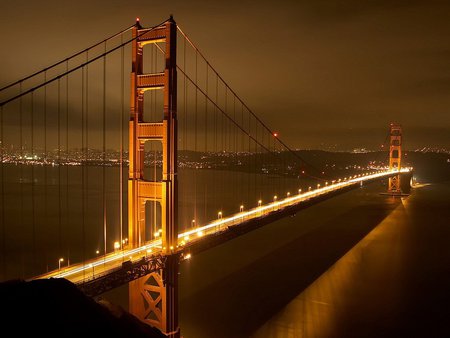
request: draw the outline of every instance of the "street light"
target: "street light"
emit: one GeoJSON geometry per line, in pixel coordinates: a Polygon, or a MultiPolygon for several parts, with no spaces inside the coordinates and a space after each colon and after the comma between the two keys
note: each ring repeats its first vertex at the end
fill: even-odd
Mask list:
{"type": "Polygon", "coordinates": [[[240,205],[240,212],[243,212],[244,208],[244,205],[240,205]]]}
{"type": "Polygon", "coordinates": [[[196,223],[195,219],[192,219],[191,223],[191,227],[194,228],[195,226],[195,221],[196,223]]]}
{"type": "Polygon", "coordinates": [[[317,189],[321,188],[320,187],[320,184],[317,184],[317,189]]]}
{"type": "Polygon", "coordinates": [[[59,258],[58,262],[59,268],[58,267],[59,273],[60,275],[61,273],[61,263],[65,260],[63,258],[59,258]]]}
{"type": "Polygon", "coordinates": [[[218,219],[221,219],[222,217],[222,211],[219,211],[218,214],[218,219]]]}
{"type": "Polygon", "coordinates": [[[92,267],[92,278],[94,278],[94,268],[93,264],[89,264],[88,267],[92,267]]]}
{"type": "Polygon", "coordinates": [[[263,200],[258,200],[258,206],[261,207],[262,201],[263,200]]]}
{"type": "Polygon", "coordinates": [[[97,249],[96,252],[97,255],[101,252],[97,249]]]}
{"type": "Polygon", "coordinates": [[[287,192],[287,197],[291,196],[290,195],[290,192],[287,192]]]}
{"type": "Polygon", "coordinates": [[[277,196],[276,194],[273,198],[274,202],[277,200],[277,196]]]}
{"type": "Polygon", "coordinates": [[[120,249],[120,244],[117,240],[115,243],[114,241],[114,249],[115,251],[120,249]]]}
{"type": "Polygon", "coordinates": [[[303,189],[298,189],[298,194],[301,194],[302,190],[303,189]]]}

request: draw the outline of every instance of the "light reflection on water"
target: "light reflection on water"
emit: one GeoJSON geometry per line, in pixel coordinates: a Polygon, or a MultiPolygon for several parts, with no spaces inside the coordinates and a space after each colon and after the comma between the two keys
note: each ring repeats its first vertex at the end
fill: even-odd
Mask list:
{"type": "Polygon", "coordinates": [[[400,266],[404,258],[404,246],[394,245],[407,229],[406,225],[407,213],[405,206],[407,199],[403,199],[402,203],[394,211],[348,252],[308,287],[258,330],[252,337],[256,338],[271,337],[275,338],[322,337],[344,337],[342,320],[349,316],[357,315],[359,307],[368,305],[361,304],[362,299],[366,299],[367,294],[373,294],[379,283],[389,282],[390,286],[386,290],[385,294],[377,296],[382,302],[373,301],[372,297],[368,297],[374,302],[369,306],[384,307],[382,303],[387,297],[394,298],[401,296],[400,284],[403,278],[400,266]]]}

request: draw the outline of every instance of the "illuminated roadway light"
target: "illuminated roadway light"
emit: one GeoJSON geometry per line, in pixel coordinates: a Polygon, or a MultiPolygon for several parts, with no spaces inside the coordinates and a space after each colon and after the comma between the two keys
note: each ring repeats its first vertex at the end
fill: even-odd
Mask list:
{"type": "MultiPolygon", "coordinates": [[[[390,176],[394,172],[409,172],[410,168],[401,168],[403,169],[388,170],[378,173],[371,174],[366,178],[359,178],[350,180],[347,182],[341,182],[333,186],[324,187],[319,190],[311,191],[307,192],[302,195],[297,195],[293,197],[287,198],[281,201],[274,202],[237,214],[228,217],[220,220],[212,222],[194,230],[179,234],[177,238],[181,238],[195,234],[199,237],[203,236],[203,231],[217,227],[217,225],[237,225],[244,219],[250,219],[259,217],[263,214],[267,214],[272,210],[275,205],[282,208],[286,206],[301,202],[311,197],[320,194],[324,194],[330,191],[338,190],[351,184],[362,181],[385,176],[390,176]]],[[[131,255],[139,254],[143,251],[153,248],[157,251],[161,250],[161,239],[156,239],[143,246],[133,249],[125,250],[120,253],[111,253],[107,254],[100,259],[98,259],[89,264],[85,265],[81,263],[63,271],[55,271],[49,274],[44,275],[40,278],[56,277],[60,277],[64,278],[71,277],[75,280],[79,280],[84,277],[76,275],[90,268],[94,269],[95,267],[112,263],[106,270],[116,268],[122,261],[122,257],[130,255],[130,260],[132,257],[131,255]]]]}
{"type": "Polygon", "coordinates": [[[303,189],[298,189],[298,194],[301,194],[302,190],[303,189]]]}
{"type": "Polygon", "coordinates": [[[115,243],[114,241],[114,249],[116,250],[120,249],[120,244],[117,240],[115,243]]]}
{"type": "Polygon", "coordinates": [[[218,213],[218,219],[221,219],[222,217],[222,213],[220,210],[218,213]]]}
{"type": "Polygon", "coordinates": [[[258,206],[261,207],[262,201],[263,200],[258,200],[258,206]]]}
{"type": "Polygon", "coordinates": [[[244,205],[240,205],[240,212],[243,212],[244,210],[244,205]]]}
{"type": "Polygon", "coordinates": [[[192,257],[190,253],[188,253],[187,255],[186,253],[185,259],[190,259],[192,257]]]}
{"type": "Polygon", "coordinates": [[[275,201],[277,200],[277,196],[276,194],[273,198],[274,202],[275,201]]]}
{"type": "Polygon", "coordinates": [[[290,192],[287,192],[287,197],[291,196],[290,195],[290,192]]]}

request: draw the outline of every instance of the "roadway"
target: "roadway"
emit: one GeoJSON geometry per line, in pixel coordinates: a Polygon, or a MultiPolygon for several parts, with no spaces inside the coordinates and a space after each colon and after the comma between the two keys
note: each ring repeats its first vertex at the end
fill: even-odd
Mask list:
{"type": "MultiPolygon", "coordinates": [[[[234,214],[230,216],[219,215],[220,218],[207,224],[179,234],[178,237],[178,247],[173,249],[173,252],[183,251],[183,248],[208,238],[208,236],[222,232],[232,227],[236,227],[251,220],[260,219],[292,206],[301,204],[316,198],[347,189],[352,186],[357,186],[366,182],[390,177],[399,173],[398,171],[379,171],[350,177],[319,184],[315,187],[310,187],[307,192],[299,190],[296,194],[289,195],[284,198],[278,198],[274,196],[274,201],[262,205],[263,201],[258,201],[258,206],[245,211],[242,206],[239,213],[234,214]]],[[[144,256],[162,254],[163,251],[161,239],[155,239],[137,248],[117,250],[100,257],[89,260],[83,263],[75,264],[38,276],[32,279],[59,278],[65,278],[74,283],[80,283],[87,282],[104,275],[121,267],[123,262],[128,261],[134,262],[139,260],[144,256]]],[[[400,170],[400,173],[406,173],[411,170],[406,168],[400,170]]],[[[190,254],[184,257],[189,258],[190,254]]]]}

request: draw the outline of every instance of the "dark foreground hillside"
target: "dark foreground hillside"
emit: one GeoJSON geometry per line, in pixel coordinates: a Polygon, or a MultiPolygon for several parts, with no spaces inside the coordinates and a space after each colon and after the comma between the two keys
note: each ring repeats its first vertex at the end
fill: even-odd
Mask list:
{"type": "Polygon", "coordinates": [[[0,336],[21,337],[31,337],[35,336],[44,337],[126,337],[164,337],[159,331],[141,322],[137,318],[117,307],[112,306],[106,302],[102,301],[97,302],[83,294],[75,285],[64,279],[51,279],[47,280],[38,280],[29,282],[21,281],[8,281],[0,284],[0,321],[1,325],[0,336]]]}

